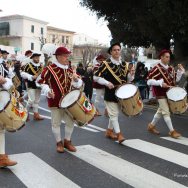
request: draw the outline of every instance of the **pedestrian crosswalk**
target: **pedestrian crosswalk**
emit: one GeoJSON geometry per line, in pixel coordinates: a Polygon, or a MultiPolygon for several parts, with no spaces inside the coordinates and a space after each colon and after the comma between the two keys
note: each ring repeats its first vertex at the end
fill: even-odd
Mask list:
{"type": "Polygon", "coordinates": [[[29,188],[60,188],[64,187],[71,188],[77,188],[81,187],[77,185],[67,178],[50,166],[42,160],[35,155],[31,153],[22,153],[24,154],[20,154],[10,155],[11,159],[15,160],[19,163],[16,166],[10,167],[11,171],[29,188]]]}
{"type": "Polygon", "coordinates": [[[184,167],[188,168],[188,155],[184,154],[179,152],[162,146],[138,139],[133,139],[125,141],[122,144],[124,145],[140,151],[154,156],[162,159],[179,165],[184,167]]]}
{"type": "Polygon", "coordinates": [[[146,188],[171,187],[177,187],[181,188],[186,187],[180,184],[168,179],[150,171],[139,166],[124,160],[120,158],[108,153],[90,145],[87,145],[83,146],[77,146],[78,152],[74,154],[77,157],[83,160],[97,168],[98,168],[109,174],[130,185],[134,187],[146,188]]]}
{"type": "Polygon", "coordinates": [[[182,137],[178,138],[180,139],[176,139],[169,137],[160,137],[163,139],[177,143],[188,146],[188,138],[182,137]]]}
{"type": "MultiPolygon", "coordinates": [[[[73,153],[70,152],[69,155],[74,156],[69,162],[73,163],[77,160],[81,160],[85,163],[90,165],[89,168],[101,171],[115,178],[120,181],[125,183],[125,188],[127,184],[133,187],[146,188],[183,188],[188,186],[188,180],[181,183],[174,180],[174,177],[166,177],[166,174],[162,175],[152,171],[152,170],[133,162],[128,161],[124,157],[116,155],[115,153],[110,153],[104,149],[95,146],[89,145],[81,145],[77,147],[77,152],[73,153]]],[[[57,188],[62,187],[64,188],[89,187],[90,182],[84,185],[76,184],[74,178],[67,178],[63,173],[58,171],[54,168],[49,165],[41,159],[32,153],[23,153],[19,154],[11,155],[10,157],[19,163],[15,166],[10,168],[13,173],[28,187],[43,188],[41,187],[50,188],[57,188]]],[[[163,162],[167,161],[172,163],[175,167],[180,166],[178,167],[188,169],[188,155],[178,151],[173,150],[167,147],[163,146],[163,141],[167,140],[170,142],[179,144],[185,147],[188,145],[188,139],[184,137],[177,139],[172,139],[168,137],[160,137],[160,145],[158,144],[142,140],[143,139],[132,139],[124,141],[121,150],[126,150],[127,148],[131,148],[135,150],[139,157],[140,151],[145,155],[151,155],[158,158],[163,162]]],[[[115,146],[119,147],[119,143],[115,146]]],[[[75,177],[79,176],[75,173],[75,177]]],[[[158,164],[159,169],[161,164],[158,164]]],[[[104,182],[108,180],[104,180],[104,182]]],[[[188,179],[188,173],[187,176],[188,179]]]]}

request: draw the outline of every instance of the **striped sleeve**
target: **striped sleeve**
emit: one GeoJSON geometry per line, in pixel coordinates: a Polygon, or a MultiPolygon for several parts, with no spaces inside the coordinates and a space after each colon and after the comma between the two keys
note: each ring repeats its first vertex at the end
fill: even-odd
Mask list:
{"type": "Polygon", "coordinates": [[[148,75],[147,80],[152,79],[157,79],[157,78],[160,74],[160,72],[159,72],[157,67],[155,67],[157,66],[153,67],[153,69],[149,71],[148,75]]]}
{"type": "Polygon", "coordinates": [[[94,75],[100,77],[104,77],[105,70],[107,70],[107,68],[105,64],[103,62],[102,64],[94,73],[94,75]]]}

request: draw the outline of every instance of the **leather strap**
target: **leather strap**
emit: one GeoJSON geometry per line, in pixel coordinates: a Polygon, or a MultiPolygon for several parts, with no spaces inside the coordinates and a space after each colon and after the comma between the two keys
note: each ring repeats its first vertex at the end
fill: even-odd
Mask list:
{"type": "Polygon", "coordinates": [[[47,68],[52,74],[54,78],[55,79],[60,91],[61,91],[62,94],[64,94],[64,88],[62,86],[58,77],[51,66],[49,66],[51,65],[47,66],[47,68]]]}
{"type": "Polygon", "coordinates": [[[122,83],[121,79],[117,76],[111,68],[106,61],[103,61],[107,68],[111,73],[116,80],[121,84],[122,84],[122,83]]]}
{"type": "Polygon", "coordinates": [[[162,75],[164,79],[165,79],[168,85],[171,86],[171,84],[168,80],[168,78],[166,78],[166,77],[159,66],[160,65],[156,65],[158,69],[162,75]]]}

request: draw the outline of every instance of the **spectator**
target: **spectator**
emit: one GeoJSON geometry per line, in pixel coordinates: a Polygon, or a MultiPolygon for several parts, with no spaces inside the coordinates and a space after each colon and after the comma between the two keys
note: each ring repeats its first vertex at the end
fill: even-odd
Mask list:
{"type": "Polygon", "coordinates": [[[91,66],[90,66],[86,68],[88,69],[87,70],[84,75],[83,80],[85,84],[84,86],[84,90],[86,97],[90,99],[90,101],[92,100],[93,88],[93,71],[91,66]]]}
{"type": "Polygon", "coordinates": [[[145,65],[143,63],[139,62],[138,61],[135,73],[135,77],[134,81],[137,86],[138,86],[141,96],[142,99],[145,99],[145,92],[147,85],[146,80],[148,72],[146,72],[145,67],[145,65]]]}

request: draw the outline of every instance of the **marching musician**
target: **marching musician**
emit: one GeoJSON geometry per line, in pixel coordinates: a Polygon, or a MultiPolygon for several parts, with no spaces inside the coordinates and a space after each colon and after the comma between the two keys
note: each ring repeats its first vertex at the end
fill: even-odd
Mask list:
{"type": "Polygon", "coordinates": [[[67,93],[71,91],[71,87],[80,88],[82,85],[82,80],[77,76],[76,72],[77,71],[72,69],[69,65],[69,63],[68,58],[71,53],[69,50],[64,47],[61,47],[57,48],[54,55],[56,56],[56,61],[51,64],[53,65],[46,66],[41,75],[41,79],[37,82],[42,85],[42,92],[47,96],[48,100],[48,105],[51,111],[51,115],[52,131],[54,135],[56,140],[57,146],[56,148],[57,152],[62,153],[64,152],[64,148],[72,152],[76,152],[76,148],[74,146],[71,141],[71,136],[73,132],[74,127],[74,123],[72,118],[68,115],[64,109],[59,108],[60,99],[66,95],[67,93]],[[65,132],[64,141],[62,141],[61,132],[60,127],[62,119],[65,121],[65,132]]]}
{"type": "Polygon", "coordinates": [[[3,66],[4,71],[2,71],[3,75],[5,70],[8,74],[7,76],[10,78],[12,78],[14,76],[13,69],[9,63],[8,60],[9,51],[8,53],[6,50],[1,50],[2,57],[0,59],[0,64],[4,65],[3,66]]]}
{"type": "Polygon", "coordinates": [[[117,86],[121,85],[126,82],[126,77],[127,69],[126,62],[122,62],[120,57],[121,51],[121,45],[118,43],[114,43],[116,44],[112,44],[110,48],[108,49],[108,53],[112,56],[108,59],[102,63],[98,70],[95,73],[94,80],[100,84],[105,85],[105,89],[104,98],[109,117],[109,121],[108,128],[106,132],[106,137],[110,138],[111,139],[117,139],[121,144],[125,139],[120,130],[118,119],[119,112],[119,108],[117,99],[115,95],[115,91],[117,88],[117,86]]]}
{"type": "Polygon", "coordinates": [[[159,56],[160,60],[160,62],[155,66],[153,68],[149,73],[148,78],[147,84],[153,86],[154,92],[158,101],[159,105],[159,107],[152,121],[148,125],[148,131],[151,133],[158,135],[160,134],[156,127],[155,127],[160,118],[163,116],[164,120],[168,127],[170,131],[169,134],[172,138],[177,138],[181,136],[182,135],[175,130],[174,130],[170,116],[169,105],[168,105],[166,93],[169,88],[175,86],[176,82],[180,80],[182,75],[185,71],[181,64],[178,65],[178,69],[176,73],[173,67],[168,65],[170,61],[170,51],[165,49],[163,50],[162,50],[159,56]]]}
{"type": "Polygon", "coordinates": [[[27,93],[28,91],[28,99],[26,107],[28,111],[31,106],[33,107],[34,116],[33,119],[38,121],[39,120],[43,120],[43,118],[38,112],[38,108],[40,100],[41,90],[36,84],[36,80],[37,78],[41,73],[43,69],[43,65],[40,62],[40,58],[41,54],[35,53],[34,52],[30,58],[32,60],[27,64],[25,65],[24,69],[21,73],[22,78],[27,80],[27,84],[28,88],[27,93]]]}
{"type": "MultiPolygon", "coordinates": [[[[12,166],[17,164],[17,162],[15,161],[10,160],[8,157],[9,156],[5,154],[5,130],[2,123],[1,124],[1,119],[0,122],[0,168],[3,167],[12,166]]],[[[1,63],[0,65],[0,89],[2,89],[9,90],[13,85],[13,84],[10,78],[7,77],[8,75],[6,71],[4,71],[4,69],[1,63]]],[[[3,100],[2,98],[1,100],[3,100]]]]}
{"type": "Polygon", "coordinates": [[[8,52],[5,50],[1,50],[1,55],[2,55],[0,59],[0,63],[4,63],[2,62],[7,63],[8,59],[9,52],[8,52]]]}

